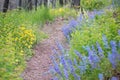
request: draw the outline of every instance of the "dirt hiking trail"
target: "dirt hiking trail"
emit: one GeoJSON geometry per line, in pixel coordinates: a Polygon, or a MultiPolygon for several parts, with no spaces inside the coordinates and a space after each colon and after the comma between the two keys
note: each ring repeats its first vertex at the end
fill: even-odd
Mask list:
{"type": "Polygon", "coordinates": [[[31,59],[27,62],[27,66],[25,70],[22,75],[23,79],[26,80],[50,80],[52,78],[51,74],[43,74],[48,71],[50,66],[52,63],[50,59],[50,56],[53,54],[52,51],[51,47],[55,47],[56,50],[58,50],[58,49],[55,42],[56,39],[61,42],[64,43],[65,43],[66,40],[61,29],[62,29],[62,28],[65,23],[65,21],[61,18],[56,19],[52,24],[45,24],[42,30],[43,31],[47,34],[48,34],[49,38],[46,39],[41,42],[35,46],[34,51],[35,53],[31,59]]]}

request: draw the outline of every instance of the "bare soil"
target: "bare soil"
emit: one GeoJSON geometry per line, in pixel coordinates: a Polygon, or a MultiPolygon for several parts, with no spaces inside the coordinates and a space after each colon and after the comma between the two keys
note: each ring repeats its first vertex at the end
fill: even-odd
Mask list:
{"type": "Polygon", "coordinates": [[[53,54],[52,51],[51,47],[54,47],[57,51],[58,49],[55,42],[56,39],[61,42],[64,43],[65,43],[66,40],[61,30],[61,29],[63,26],[65,22],[64,21],[62,18],[60,18],[56,19],[52,24],[45,24],[42,30],[47,34],[49,35],[49,38],[46,39],[41,42],[35,46],[35,48],[33,49],[35,53],[33,57],[27,62],[27,66],[25,70],[22,75],[23,79],[26,80],[49,80],[53,77],[52,76],[51,74],[46,74],[44,73],[48,71],[50,66],[52,63],[50,59],[50,56],[53,54]]]}

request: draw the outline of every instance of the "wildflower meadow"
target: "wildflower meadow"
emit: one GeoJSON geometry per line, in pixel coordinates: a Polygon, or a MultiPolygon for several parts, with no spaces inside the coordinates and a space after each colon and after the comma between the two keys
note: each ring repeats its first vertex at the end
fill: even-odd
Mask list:
{"type": "Polygon", "coordinates": [[[16,1],[8,0],[0,1],[0,80],[120,80],[120,0],[47,0],[20,0],[16,1]]]}

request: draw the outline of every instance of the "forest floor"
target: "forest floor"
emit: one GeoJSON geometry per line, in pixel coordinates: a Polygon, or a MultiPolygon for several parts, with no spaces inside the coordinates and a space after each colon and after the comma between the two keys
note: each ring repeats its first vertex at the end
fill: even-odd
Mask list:
{"type": "Polygon", "coordinates": [[[52,76],[51,74],[45,74],[45,72],[47,72],[52,64],[51,59],[50,61],[50,57],[53,53],[51,48],[54,47],[58,52],[58,49],[55,42],[57,40],[63,43],[65,47],[66,46],[67,48],[66,41],[66,40],[63,34],[62,29],[63,25],[65,24],[65,20],[62,18],[57,18],[53,23],[49,24],[45,24],[42,30],[43,31],[47,34],[48,34],[49,38],[46,39],[41,42],[35,46],[35,48],[33,49],[35,53],[32,58],[28,61],[27,62],[27,66],[25,70],[22,75],[23,79],[26,80],[49,80],[53,77],[52,76]]]}

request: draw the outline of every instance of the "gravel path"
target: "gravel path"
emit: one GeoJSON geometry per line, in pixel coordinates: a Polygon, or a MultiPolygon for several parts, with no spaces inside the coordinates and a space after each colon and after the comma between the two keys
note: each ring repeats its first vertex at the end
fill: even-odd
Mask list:
{"type": "Polygon", "coordinates": [[[65,38],[61,30],[61,29],[63,26],[65,22],[63,21],[65,20],[63,20],[59,18],[60,19],[56,19],[55,22],[54,22],[51,24],[47,24],[44,26],[43,31],[49,35],[49,38],[46,39],[40,43],[36,45],[36,47],[34,49],[35,55],[27,62],[27,66],[25,70],[22,75],[23,75],[23,79],[26,80],[50,80],[52,76],[50,75],[52,74],[46,74],[43,72],[47,72],[49,68],[52,63],[51,62],[50,57],[52,54],[52,52],[51,47],[55,47],[56,50],[58,50],[56,46],[55,41],[56,39],[63,43],[65,43],[65,38]]]}

